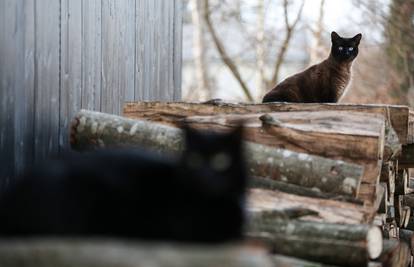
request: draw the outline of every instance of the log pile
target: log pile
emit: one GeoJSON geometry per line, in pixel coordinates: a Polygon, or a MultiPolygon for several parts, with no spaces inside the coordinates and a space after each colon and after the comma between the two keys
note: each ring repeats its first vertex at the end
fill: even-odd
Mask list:
{"type": "Polygon", "coordinates": [[[413,211],[414,197],[409,168],[414,167],[414,126],[412,114],[406,106],[322,104],[230,104],[219,101],[211,101],[203,104],[150,102],[130,103],[125,105],[123,117],[81,110],[74,121],[71,133],[72,147],[80,151],[105,146],[143,146],[162,153],[176,153],[182,149],[182,139],[180,127],[185,123],[197,128],[218,131],[226,131],[243,123],[245,127],[246,154],[252,179],[248,202],[249,224],[246,230],[247,237],[264,242],[275,255],[271,257],[274,263],[282,262],[288,266],[306,266],[307,261],[319,263],[315,265],[360,266],[407,266],[412,260],[411,252],[414,227],[413,211]]]}

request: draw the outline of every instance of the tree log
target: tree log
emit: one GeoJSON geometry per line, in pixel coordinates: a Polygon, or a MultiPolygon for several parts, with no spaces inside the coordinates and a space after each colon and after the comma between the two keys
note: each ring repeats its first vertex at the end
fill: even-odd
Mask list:
{"type": "Polygon", "coordinates": [[[61,266],[70,267],[79,267],[83,266],[94,267],[135,267],[148,266],[171,267],[185,267],[202,266],[206,267],[215,266],[230,266],[234,267],[243,266],[247,267],[262,266],[271,267],[272,265],[270,257],[268,257],[264,250],[244,246],[230,245],[225,245],[205,246],[186,244],[175,244],[137,243],[117,241],[99,240],[17,240],[12,241],[8,240],[0,242],[0,266],[15,267],[21,266],[28,267],[57,267],[61,266]]]}
{"type": "Polygon", "coordinates": [[[397,239],[399,235],[399,230],[398,226],[397,226],[395,221],[391,221],[384,225],[383,230],[383,234],[384,238],[389,239],[397,239]]]}
{"type": "Polygon", "coordinates": [[[411,217],[409,220],[409,222],[407,226],[405,228],[408,230],[414,231],[414,217],[411,217]]]}
{"type": "MultiPolygon", "coordinates": [[[[253,176],[266,177],[311,188],[316,188],[323,192],[333,193],[355,197],[358,193],[363,170],[361,166],[340,161],[274,148],[254,143],[246,142],[245,146],[249,173],[253,176]]],[[[74,149],[80,151],[113,146],[122,146],[127,147],[138,146],[148,148],[159,153],[176,153],[182,150],[184,145],[182,131],[176,128],[142,120],[134,120],[107,114],[83,110],[77,115],[72,125],[71,132],[71,144],[74,149]]]]}
{"type": "Polygon", "coordinates": [[[380,213],[387,213],[388,203],[388,195],[387,184],[382,182],[381,182],[379,186],[379,187],[383,193],[382,194],[380,204],[378,211],[380,213]]]}
{"type": "Polygon", "coordinates": [[[388,183],[387,184],[388,197],[390,197],[394,195],[395,191],[395,181],[396,171],[396,167],[393,162],[387,162],[382,165],[380,180],[382,182],[388,183]]]}
{"type": "Polygon", "coordinates": [[[308,197],[344,201],[361,205],[364,205],[363,201],[351,197],[340,195],[321,192],[321,191],[296,185],[278,181],[263,177],[251,177],[250,182],[250,187],[255,188],[271,190],[276,190],[290,194],[308,197]]]}
{"type": "Polygon", "coordinates": [[[400,241],[404,242],[408,245],[411,252],[411,255],[414,255],[414,231],[409,230],[405,229],[400,229],[399,232],[399,237],[400,241]]]}
{"type": "Polygon", "coordinates": [[[306,221],[274,219],[266,221],[257,221],[252,223],[248,232],[250,237],[259,239],[271,246],[273,252],[328,264],[347,266],[366,266],[369,259],[375,259],[381,254],[382,248],[382,233],[378,227],[367,225],[354,225],[332,224],[306,221]]]}
{"type": "Polygon", "coordinates": [[[411,207],[409,208],[414,209],[414,194],[407,194],[409,195],[404,195],[403,198],[403,204],[406,206],[411,207]]]}
{"type": "Polygon", "coordinates": [[[365,113],[378,114],[384,116],[396,132],[401,144],[407,144],[408,121],[409,115],[409,108],[405,106],[385,105],[366,105],[344,104],[329,104],[311,103],[307,104],[299,103],[278,103],[256,104],[243,104],[225,103],[221,101],[215,101],[207,103],[164,102],[136,102],[126,103],[124,107],[124,115],[133,118],[149,118],[154,119],[156,118],[164,120],[182,118],[193,116],[202,116],[220,114],[227,114],[231,113],[236,114],[268,113],[275,112],[308,111],[347,111],[365,113]]]}
{"type": "Polygon", "coordinates": [[[399,171],[398,169],[397,175],[395,179],[395,194],[398,195],[405,195],[409,193],[409,183],[408,170],[406,169],[400,169],[399,171]]]}
{"type": "Polygon", "coordinates": [[[400,227],[405,228],[409,224],[411,213],[411,208],[407,206],[404,205],[404,199],[403,201],[404,196],[402,195],[400,195],[395,197],[395,216],[400,227]]]}
{"type": "Polygon", "coordinates": [[[402,151],[398,160],[400,168],[414,168],[414,143],[410,143],[412,144],[405,145],[402,147],[402,151]]]}
{"type": "Polygon", "coordinates": [[[313,211],[316,215],[307,216],[300,219],[304,220],[309,220],[322,222],[335,223],[357,224],[366,223],[371,223],[374,218],[376,211],[372,207],[362,206],[346,202],[337,201],[328,199],[322,199],[300,196],[286,193],[276,190],[250,189],[247,201],[247,210],[250,215],[256,218],[262,216],[263,213],[267,214],[271,214],[275,211],[284,212],[285,210],[300,209],[306,208],[306,210],[313,211]]]}
{"type": "MultiPolygon", "coordinates": [[[[397,155],[401,143],[406,143],[408,116],[408,108],[401,106],[369,105],[314,104],[279,103],[265,104],[231,104],[220,101],[210,101],[212,102],[199,104],[193,103],[172,103],[150,102],[129,103],[124,106],[124,115],[136,118],[142,118],[169,124],[173,124],[184,119],[189,119],[193,116],[208,116],[220,114],[242,114],[250,116],[256,113],[256,117],[266,113],[278,112],[277,114],[289,112],[289,114],[281,115],[290,118],[294,113],[303,114],[303,111],[313,111],[308,113],[317,113],[323,111],[331,112],[358,113],[362,116],[376,115],[385,118],[386,133],[385,146],[387,154],[397,155]],[[393,137],[395,132],[398,136],[398,140],[393,137]]],[[[312,153],[333,158],[337,157],[344,160],[363,165],[365,169],[362,181],[367,183],[376,184],[379,176],[379,172],[376,158],[369,161],[361,160],[361,155],[352,151],[352,147],[361,148],[361,143],[365,144],[370,142],[362,142],[360,138],[353,147],[351,142],[328,142],[327,147],[317,146],[322,142],[305,142],[310,138],[310,134],[305,134],[299,138],[294,138],[294,142],[288,142],[284,136],[292,137],[292,129],[288,127],[288,132],[278,129],[279,134],[277,140],[272,136],[266,138],[270,133],[254,128],[250,129],[254,134],[247,134],[254,140],[263,139],[276,146],[293,150],[298,152],[313,151],[305,153],[312,153]],[[342,146],[342,150],[337,148],[342,146]]],[[[358,196],[359,199],[365,200],[370,206],[375,199],[375,191],[372,191],[372,195],[366,195],[358,196]]],[[[381,152],[384,146],[384,142],[380,142],[378,147],[373,148],[381,152]]],[[[293,125],[297,127],[301,122],[300,118],[304,116],[298,116],[299,120],[294,121],[293,125]]],[[[361,149],[372,157],[374,157],[375,153],[369,153],[367,149],[361,149]]],[[[292,121],[283,121],[285,126],[291,126],[292,121]]],[[[294,136],[300,134],[297,129],[293,129],[294,136]]],[[[366,122],[359,129],[366,129],[366,122]]],[[[330,129],[341,129],[341,126],[330,129]]],[[[344,137],[339,134],[337,136],[344,137]]]]}
{"type": "Polygon", "coordinates": [[[384,119],[375,115],[357,113],[325,111],[327,112],[284,112],[276,113],[239,115],[235,114],[225,115],[205,116],[187,117],[184,121],[196,128],[221,130],[230,128],[236,126],[242,121],[246,126],[246,131],[245,138],[250,141],[280,148],[286,148],[294,151],[323,156],[337,159],[348,160],[377,160],[382,157],[384,144],[384,119]]]}
{"type": "Polygon", "coordinates": [[[384,267],[406,267],[409,265],[411,257],[411,253],[409,249],[407,244],[400,242],[396,239],[389,239],[384,241],[384,245],[383,250],[379,259],[382,263],[384,267]]]}
{"type": "Polygon", "coordinates": [[[414,144],[414,112],[411,108],[409,111],[408,132],[407,137],[407,143],[410,144],[414,144]]]}

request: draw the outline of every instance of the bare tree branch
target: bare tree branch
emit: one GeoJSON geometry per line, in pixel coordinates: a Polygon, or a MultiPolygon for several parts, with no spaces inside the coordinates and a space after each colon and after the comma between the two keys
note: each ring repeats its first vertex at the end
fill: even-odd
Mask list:
{"type": "Polygon", "coordinates": [[[257,22],[256,45],[257,69],[259,74],[258,85],[258,91],[265,93],[266,87],[265,62],[265,10],[265,6],[264,0],[257,0],[258,2],[257,11],[258,9],[257,22]]]}
{"type": "Polygon", "coordinates": [[[268,83],[271,86],[275,85],[278,81],[279,77],[279,73],[282,65],[285,59],[286,53],[290,42],[294,31],[302,15],[303,10],[305,2],[305,0],[302,0],[301,5],[299,9],[295,19],[292,24],[289,23],[288,12],[288,0],[284,0],[284,5],[283,3],[285,21],[286,33],[285,39],[283,40],[282,45],[278,54],[277,57],[275,64],[274,72],[271,79],[268,83]]]}
{"type": "Polygon", "coordinates": [[[204,0],[204,8],[203,8],[205,12],[204,16],[206,23],[208,29],[213,39],[213,41],[219,53],[221,58],[225,64],[229,69],[233,75],[240,85],[245,95],[249,101],[253,102],[254,100],[247,85],[243,80],[237,67],[233,61],[229,56],[222,42],[219,38],[217,33],[211,21],[209,7],[209,0],[204,0]]]}

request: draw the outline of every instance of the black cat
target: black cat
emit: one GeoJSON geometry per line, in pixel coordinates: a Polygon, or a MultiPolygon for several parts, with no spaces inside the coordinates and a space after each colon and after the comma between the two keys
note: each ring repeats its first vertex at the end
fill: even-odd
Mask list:
{"type": "Polygon", "coordinates": [[[312,66],[301,72],[287,78],[266,94],[263,99],[263,103],[270,102],[288,102],[311,103],[337,103],[343,95],[351,80],[351,70],[352,64],[359,52],[359,45],[363,34],[358,34],[351,38],[344,38],[340,36],[335,32],[331,32],[331,38],[332,44],[330,56],[320,63],[312,66]]]}
{"type": "Polygon", "coordinates": [[[72,154],[56,160],[50,161],[30,172],[16,182],[0,200],[0,237],[30,236],[95,236],[200,242],[214,242],[231,241],[241,238],[244,217],[243,207],[246,179],[242,155],[241,128],[227,134],[202,133],[186,128],[186,148],[179,159],[175,160],[161,157],[138,150],[106,150],[82,154],[72,154]]]}

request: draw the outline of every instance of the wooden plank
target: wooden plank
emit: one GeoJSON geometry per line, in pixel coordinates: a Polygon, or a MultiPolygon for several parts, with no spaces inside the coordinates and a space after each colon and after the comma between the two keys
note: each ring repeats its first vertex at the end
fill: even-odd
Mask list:
{"type": "Polygon", "coordinates": [[[35,160],[39,161],[58,151],[59,123],[59,68],[59,43],[60,5],[59,1],[51,0],[44,0],[42,1],[35,1],[36,19],[35,27],[36,29],[36,45],[35,66],[36,72],[35,77],[35,125],[34,129],[35,137],[35,160]]]}
{"type": "Polygon", "coordinates": [[[119,81],[117,61],[119,56],[118,41],[119,36],[118,34],[116,17],[118,16],[118,11],[116,8],[116,1],[104,0],[102,2],[102,86],[102,111],[113,114],[117,114],[119,104],[124,97],[124,93],[121,89],[118,82],[119,81]]]}
{"type": "Polygon", "coordinates": [[[15,175],[22,172],[24,162],[21,156],[25,154],[24,145],[25,116],[26,116],[25,108],[20,109],[16,107],[19,101],[26,101],[24,85],[25,81],[25,28],[23,27],[19,27],[19,25],[25,25],[25,3],[22,1],[15,1],[14,4],[15,8],[14,15],[15,16],[14,21],[15,25],[11,26],[14,28],[13,41],[14,50],[11,55],[14,59],[14,64],[12,64],[13,70],[13,79],[12,83],[14,98],[14,105],[12,108],[13,123],[14,145],[13,149],[14,155],[14,160],[13,158],[14,165],[13,167],[15,175]]]}
{"type": "Polygon", "coordinates": [[[102,24],[101,9],[101,0],[90,0],[86,1],[82,1],[82,48],[82,67],[81,65],[82,73],[82,101],[81,106],[86,109],[100,111],[101,109],[101,88],[102,56],[102,34],[101,30],[102,24]]]}
{"type": "Polygon", "coordinates": [[[183,1],[179,0],[174,0],[174,43],[173,41],[174,47],[174,51],[173,49],[174,57],[173,65],[174,71],[173,75],[174,77],[174,85],[173,83],[174,92],[173,101],[177,101],[181,100],[181,95],[182,73],[182,53],[183,31],[183,1]]]}
{"type": "Polygon", "coordinates": [[[15,140],[14,133],[14,112],[16,81],[17,76],[15,72],[19,65],[19,62],[16,62],[18,41],[22,42],[21,34],[14,34],[14,32],[17,28],[18,19],[16,16],[18,12],[19,2],[12,0],[2,1],[0,8],[1,24],[0,42],[1,44],[0,49],[1,53],[0,58],[1,62],[0,73],[0,131],[0,158],[1,162],[0,175],[0,190],[3,190],[7,185],[14,174],[14,159],[15,161],[14,144],[15,140]]]}
{"type": "Polygon", "coordinates": [[[25,105],[20,105],[16,108],[16,112],[21,109],[22,115],[19,120],[23,121],[18,123],[22,133],[20,147],[20,151],[16,152],[19,154],[21,165],[16,167],[18,173],[26,168],[30,168],[34,160],[34,134],[33,130],[34,128],[35,108],[34,104],[35,96],[35,20],[35,0],[26,0],[24,3],[24,26],[23,26],[25,34],[24,45],[24,85],[22,89],[23,95],[19,101],[21,104],[24,100],[25,105]]]}
{"type": "Polygon", "coordinates": [[[130,12],[135,12],[135,5],[132,0],[124,1],[116,1],[104,0],[102,3],[102,60],[103,64],[102,95],[102,111],[120,115],[127,91],[130,98],[134,91],[134,70],[135,52],[130,42],[133,41],[134,31],[133,33],[134,15],[130,12]]]}
{"type": "Polygon", "coordinates": [[[148,53],[145,53],[145,49],[147,46],[146,42],[147,40],[147,35],[144,30],[148,27],[148,23],[147,16],[148,12],[147,7],[148,1],[142,0],[136,0],[136,11],[135,40],[136,45],[135,48],[136,61],[135,64],[135,91],[134,95],[136,100],[141,101],[145,99],[145,76],[146,72],[145,64],[145,60],[148,53]]]}
{"type": "Polygon", "coordinates": [[[235,104],[219,102],[217,103],[192,103],[174,102],[170,103],[160,102],[141,102],[139,103],[127,103],[124,107],[124,115],[128,117],[142,117],[150,114],[156,111],[166,119],[171,118],[183,118],[189,116],[202,116],[229,113],[241,114],[256,113],[284,112],[293,111],[347,111],[379,114],[385,117],[387,121],[391,124],[397,134],[401,144],[407,144],[408,107],[404,106],[372,105],[336,104],[322,104],[316,103],[312,104],[280,103],[258,104],[235,104]]]}
{"type": "MultiPolygon", "coordinates": [[[[151,54],[149,62],[150,84],[148,88],[150,95],[150,99],[159,99],[160,95],[160,73],[157,71],[160,67],[160,53],[151,54]]],[[[156,23],[160,21],[160,11],[159,13],[160,5],[160,0],[153,0],[149,7],[150,17],[151,28],[153,32],[150,38],[150,47],[155,49],[159,51],[160,47],[160,33],[159,29],[160,23],[156,23]]]]}
{"type": "Polygon", "coordinates": [[[120,38],[119,41],[119,53],[118,64],[120,75],[119,81],[121,89],[125,91],[124,97],[119,104],[119,108],[116,114],[121,114],[123,107],[125,101],[130,101],[135,99],[135,73],[134,68],[136,59],[135,56],[135,50],[136,40],[135,36],[136,32],[135,30],[136,8],[136,0],[127,0],[123,1],[115,1],[118,3],[117,7],[120,12],[117,19],[120,26],[119,31],[120,38]]]}
{"type": "Polygon", "coordinates": [[[61,61],[61,69],[60,76],[61,85],[60,102],[60,119],[59,146],[60,150],[65,150],[69,148],[68,135],[68,127],[72,118],[77,111],[81,109],[82,87],[82,0],[63,0],[61,4],[61,61]]]}

